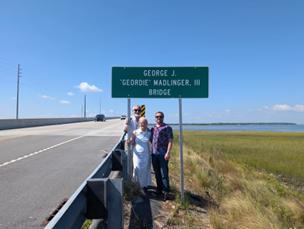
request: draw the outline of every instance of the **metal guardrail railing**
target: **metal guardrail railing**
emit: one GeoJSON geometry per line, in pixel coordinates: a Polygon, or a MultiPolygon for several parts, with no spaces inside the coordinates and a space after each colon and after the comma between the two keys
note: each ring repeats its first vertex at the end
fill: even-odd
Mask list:
{"type": "MultiPolygon", "coordinates": [[[[107,187],[111,187],[103,190],[99,190],[98,196],[107,195],[111,192],[110,196],[105,196],[104,199],[109,201],[102,203],[107,205],[111,200],[115,199],[116,209],[117,207],[117,198],[113,197],[113,192],[121,198],[120,204],[122,201],[122,179],[117,182],[107,182],[111,171],[116,170],[122,170],[123,164],[124,150],[124,133],[116,145],[102,162],[90,175],[80,186],[64,205],[63,205],[61,209],[47,225],[44,229],[79,229],[83,224],[88,217],[88,212],[90,216],[93,214],[89,212],[93,210],[93,209],[88,208],[88,188],[90,193],[93,190],[88,186],[88,182],[96,181],[98,180],[100,181],[99,185],[107,187]],[[104,178],[106,179],[99,179],[104,178]]],[[[123,203],[119,212],[122,212],[122,224],[123,222],[123,203]]],[[[113,206],[106,207],[105,211],[113,209],[113,206]]],[[[116,212],[116,226],[117,224],[117,210],[116,212]]],[[[106,217],[109,215],[106,213],[106,217]]]]}

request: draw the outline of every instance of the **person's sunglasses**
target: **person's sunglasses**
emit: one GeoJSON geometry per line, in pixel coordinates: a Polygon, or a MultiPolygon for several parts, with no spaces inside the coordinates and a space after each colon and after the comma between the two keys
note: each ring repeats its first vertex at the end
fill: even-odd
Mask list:
{"type": "Polygon", "coordinates": [[[135,112],[142,111],[139,109],[134,109],[135,112]]]}
{"type": "Polygon", "coordinates": [[[163,118],[163,116],[155,116],[155,118],[163,118]]]}

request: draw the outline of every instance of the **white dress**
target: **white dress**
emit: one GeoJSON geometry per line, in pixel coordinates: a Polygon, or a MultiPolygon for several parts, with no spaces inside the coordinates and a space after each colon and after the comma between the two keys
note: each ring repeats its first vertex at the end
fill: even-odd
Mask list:
{"type": "Polygon", "coordinates": [[[140,129],[137,129],[136,132],[135,141],[135,145],[133,153],[133,166],[134,164],[133,175],[132,180],[139,183],[140,187],[144,187],[147,186],[151,184],[151,164],[150,155],[149,142],[151,134],[151,132],[146,130],[144,134],[140,129]]]}

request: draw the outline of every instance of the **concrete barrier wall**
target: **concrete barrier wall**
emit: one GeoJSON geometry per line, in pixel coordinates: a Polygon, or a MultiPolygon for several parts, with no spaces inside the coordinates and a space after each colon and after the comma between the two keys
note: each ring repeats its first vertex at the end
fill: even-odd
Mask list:
{"type": "MultiPolygon", "coordinates": [[[[32,127],[50,125],[63,124],[81,122],[93,121],[95,117],[89,117],[87,118],[51,118],[31,119],[0,119],[0,130],[11,129],[19,128],[32,127]]],[[[119,117],[106,117],[106,119],[119,119],[119,117]]]]}

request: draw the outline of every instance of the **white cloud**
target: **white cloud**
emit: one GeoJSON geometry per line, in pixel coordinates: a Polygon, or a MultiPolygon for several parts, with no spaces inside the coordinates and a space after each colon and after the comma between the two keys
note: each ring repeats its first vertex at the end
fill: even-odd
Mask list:
{"type": "Polygon", "coordinates": [[[230,112],[230,110],[228,109],[224,110],[227,112],[230,112]]]}
{"type": "Polygon", "coordinates": [[[275,111],[282,111],[291,110],[292,108],[288,105],[275,105],[275,107],[274,105],[272,109],[275,111]]]}
{"type": "Polygon", "coordinates": [[[81,91],[86,92],[101,92],[103,91],[94,85],[90,86],[87,82],[81,82],[79,86],[75,86],[75,87],[80,89],[81,91]]]}
{"type": "Polygon", "coordinates": [[[66,93],[70,96],[74,96],[74,93],[70,92],[66,93]]]}
{"type": "Polygon", "coordinates": [[[12,97],[12,100],[16,100],[16,97],[12,97]]]}
{"type": "Polygon", "coordinates": [[[293,107],[292,107],[288,105],[275,105],[271,108],[270,108],[267,106],[263,107],[267,109],[272,109],[274,111],[295,111],[304,112],[304,105],[296,105],[293,107]]]}
{"type": "Polygon", "coordinates": [[[173,114],[168,114],[168,116],[173,117],[178,117],[180,115],[177,113],[173,114]]]}
{"type": "Polygon", "coordinates": [[[65,104],[69,104],[72,103],[66,100],[61,100],[60,103],[65,104]]]}
{"type": "Polygon", "coordinates": [[[111,113],[114,113],[114,111],[112,110],[108,111],[111,113]]]}
{"type": "Polygon", "coordinates": [[[304,112],[304,105],[295,105],[295,107],[293,109],[296,111],[300,111],[304,112]]]}
{"type": "Polygon", "coordinates": [[[41,96],[42,98],[49,99],[55,99],[55,98],[45,95],[38,95],[41,96]]]}

